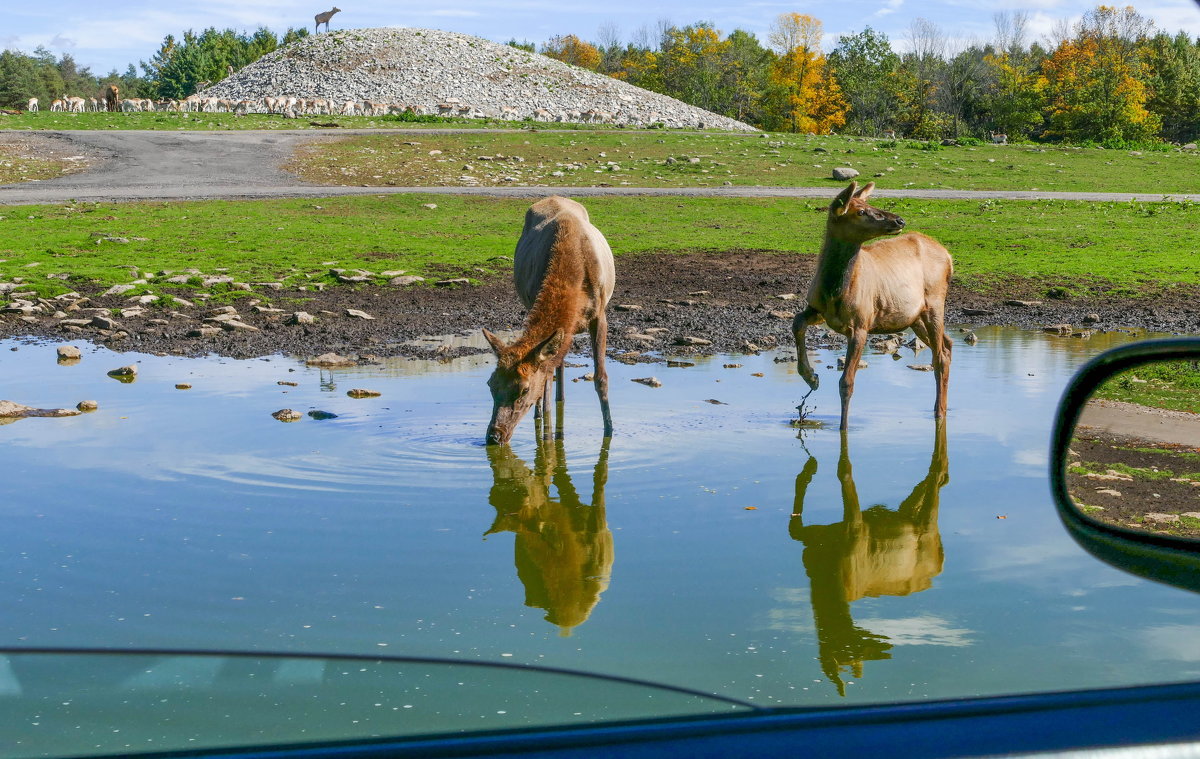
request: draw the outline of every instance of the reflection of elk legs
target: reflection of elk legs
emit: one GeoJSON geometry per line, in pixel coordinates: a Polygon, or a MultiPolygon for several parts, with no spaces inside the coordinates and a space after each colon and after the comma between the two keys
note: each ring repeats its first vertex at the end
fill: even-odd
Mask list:
{"type": "Polygon", "coordinates": [[[901,596],[927,589],[942,568],[944,557],[937,524],[940,488],[949,482],[945,422],[939,419],[935,424],[935,442],[928,472],[894,512],[879,504],[862,511],[852,473],[847,433],[842,430],[838,472],[843,504],[843,521],[829,525],[803,525],[803,508],[807,490],[817,470],[817,460],[811,456],[796,479],[795,498],[788,534],[805,545],[803,561],[810,580],[811,598],[822,670],[844,696],[843,667],[848,667],[855,678],[861,677],[863,661],[890,658],[888,639],[855,625],[849,604],[866,596],[901,596]]]}
{"type": "Polygon", "coordinates": [[[607,587],[613,559],[612,535],[606,524],[604,498],[609,452],[607,439],[602,447],[594,472],[591,505],[583,503],[568,472],[562,439],[554,442],[539,441],[534,466],[532,470],[507,447],[488,447],[488,456],[495,480],[488,500],[498,513],[488,535],[508,530],[515,534],[514,549],[517,574],[525,589],[525,605],[545,609],[547,621],[559,626],[564,635],[585,621],[607,587]]]}

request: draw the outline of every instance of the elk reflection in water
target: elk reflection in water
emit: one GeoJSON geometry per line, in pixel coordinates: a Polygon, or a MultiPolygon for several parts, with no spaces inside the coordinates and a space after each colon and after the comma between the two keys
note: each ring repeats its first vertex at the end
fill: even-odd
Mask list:
{"type": "Polygon", "coordinates": [[[790,537],[804,544],[803,561],[811,586],[810,595],[818,641],[820,663],[825,676],[845,695],[842,671],[847,668],[856,679],[862,677],[863,661],[890,659],[891,642],[886,637],[857,626],[853,620],[850,604],[866,596],[904,596],[930,588],[934,577],[942,571],[944,555],[937,523],[940,489],[949,481],[945,422],[937,420],[933,452],[927,474],[895,511],[879,503],[862,511],[853,477],[846,430],[842,431],[837,476],[841,486],[844,520],[831,525],[804,525],[803,510],[806,493],[819,465],[811,455],[796,480],[794,506],[789,525],[790,537]]]}
{"type": "Polygon", "coordinates": [[[569,476],[563,440],[550,441],[539,438],[532,469],[507,446],[489,446],[487,451],[494,478],[488,501],[496,510],[496,519],[486,535],[507,531],[515,533],[515,563],[518,576],[525,589],[525,605],[546,610],[545,620],[558,626],[562,635],[570,635],[571,629],[585,622],[609,583],[614,554],[612,534],[606,524],[604,494],[608,473],[608,438],[604,440],[594,472],[591,505],[584,503],[569,476]]]}

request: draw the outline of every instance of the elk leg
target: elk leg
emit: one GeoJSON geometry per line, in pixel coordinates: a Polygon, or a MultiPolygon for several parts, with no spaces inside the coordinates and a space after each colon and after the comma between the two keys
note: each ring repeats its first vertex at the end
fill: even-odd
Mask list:
{"type": "Polygon", "coordinates": [[[935,377],[936,393],[934,411],[934,419],[942,419],[946,416],[949,374],[951,359],[952,340],[945,333],[942,312],[932,309],[923,314],[919,322],[913,326],[916,333],[918,325],[924,334],[917,335],[930,346],[935,377]]]}
{"type": "Polygon", "coordinates": [[[819,387],[819,378],[815,373],[808,359],[806,340],[807,330],[810,325],[820,323],[823,319],[817,310],[809,306],[795,316],[792,326],[792,330],[796,346],[798,372],[808,385],[811,393],[819,387]]]}
{"type": "Polygon", "coordinates": [[[600,311],[596,317],[589,323],[589,333],[594,363],[594,384],[600,403],[603,420],[605,438],[610,438],[613,433],[608,394],[608,378],[605,366],[605,357],[607,334],[607,319],[604,311],[600,311]]]}
{"type": "Polygon", "coordinates": [[[848,348],[843,373],[839,383],[841,402],[841,418],[840,427],[844,430],[848,427],[849,407],[859,363],[865,346],[867,333],[862,328],[855,328],[848,333],[848,348]]]}
{"type": "Polygon", "coordinates": [[[550,413],[549,401],[551,390],[552,376],[548,376],[545,382],[542,395],[538,402],[541,408],[542,416],[544,422],[543,433],[543,438],[547,439],[551,438],[553,428],[550,413]]]}
{"type": "Polygon", "coordinates": [[[557,386],[555,400],[560,403],[565,401],[564,368],[564,367],[561,363],[557,369],[555,375],[557,386]]]}

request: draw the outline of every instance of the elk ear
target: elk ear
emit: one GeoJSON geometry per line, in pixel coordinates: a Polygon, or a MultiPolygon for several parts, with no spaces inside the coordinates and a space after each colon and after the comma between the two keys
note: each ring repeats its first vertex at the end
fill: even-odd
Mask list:
{"type": "Polygon", "coordinates": [[[554,357],[558,353],[562,346],[565,336],[563,330],[556,330],[551,336],[547,338],[532,349],[528,355],[528,359],[536,363],[540,363],[554,357]]]}
{"type": "Polygon", "coordinates": [[[875,187],[875,182],[870,182],[855,193],[855,197],[865,201],[869,198],[875,187]]]}
{"type": "Polygon", "coordinates": [[[505,346],[499,337],[485,328],[481,331],[483,335],[496,355],[500,356],[505,346]]]}
{"type": "Polygon", "coordinates": [[[857,188],[857,182],[851,181],[850,185],[838,195],[830,206],[830,212],[834,215],[841,215],[846,213],[847,207],[850,201],[853,197],[857,188]]]}

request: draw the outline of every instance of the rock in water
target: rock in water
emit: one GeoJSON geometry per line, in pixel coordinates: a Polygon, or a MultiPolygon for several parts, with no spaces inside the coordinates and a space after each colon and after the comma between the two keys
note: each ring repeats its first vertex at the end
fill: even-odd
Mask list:
{"type": "Polygon", "coordinates": [[[301,420],[303,418],[303,414],[288,408],[280,409],[271,415],[276,419],[283,422],[293,422],[301,420]]]}
{"type": "Polygon", "coordinates": [[[74,416],[82,413],[77,409],[40,409],[0,399],[0,418],[58,417],[74,416]]]}

